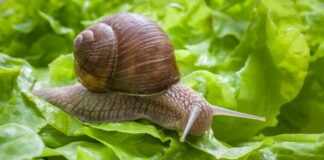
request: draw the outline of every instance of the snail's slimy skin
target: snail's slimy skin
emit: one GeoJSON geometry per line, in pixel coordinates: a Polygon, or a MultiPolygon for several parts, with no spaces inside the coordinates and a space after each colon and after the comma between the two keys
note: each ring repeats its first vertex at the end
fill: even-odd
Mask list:
{"type": "Polygon", "coordinates": [[[75,116],[83,121],[90,122],[95,122],[99,123],[103,122],[120,121],[129,121],[144,118],[148,119],[153,122],[166,128],[170,129],[183,131],[186,127],[191,112],[195,109],[197,113],[197,117],[194,121],[189,133],[193,135],[200,135],[210,128],[213,115],[213,110],[210,104],[196,92],[189,88],[179,83],[173,85],[163,93],[150,96],[139,96],[120,94],[113,92],[101,93],[93,92],[88,90],[80,84],[72,86],[57,88],[53,88],[33,91],[33,94],[42,98],[54,105],[60,108],[66,112],[75,116]]]}
{"type": "Polygon", "coordinates": [[[145,118],[159,125],[169,129],[184,131],[180,141],[184,141],[187,134],[189,133],[196,136],[202,135],[204,132],[209,130],[211,125],[212,119],[214,115],[225,115],[265,121],[265,118],[229,110],[219,107],[211,105],[198,93],[191,89],[179,83],[176,83],[170,87],[164,92],[149,96],[143,96],[129,95],[113,92],[100,93],[90,91],[80,84],[64,87],[39,90],[33,91],[33,94],[42,98],[70,114],[75,116],[79,119],[86,122],[94,122],[98,123],[115,121],[130,121],[145,118]]]}

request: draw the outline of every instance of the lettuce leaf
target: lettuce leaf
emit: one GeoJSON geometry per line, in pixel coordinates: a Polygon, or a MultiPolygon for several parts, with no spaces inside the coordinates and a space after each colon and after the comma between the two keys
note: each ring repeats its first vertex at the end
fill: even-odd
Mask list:
{"type": "MultiPolygon", "coordinates": [[[[270,142],[265,147],[253,153],[249,158],[250,159],[270,160],[279,159],[310,159],[319,160],[324,158],[323,154],[324,150],[323,134],[284,134],[276,136],[266,138],[270,142]]],[[[258,137],[257,139],[262,139],[265,137],[258,137]]]]}
{"type": "Polygon", "coordinates": [[[20,90],[24,91],[32,89],[34,82],[35,78],[31,76],[34,74],[32,69],[30,65],[23,60],[19,59],[12,58],[2,53],[0,53],[0,86],[1,90],[0,95],[0,107],[6,103],[9,99],[15,95],[19,94],[20,90]]]}
{"type": "MultiPolygon", "coordinates": [[[[243,112],[267,117],[267,122],[265,123],[250,120],[235,118],[216,116],[213,122],[213,127],[216,137],[226,141],[235,141],[245,139],[253,136],[265,127],[274,126],[277,124],[276,118],[282,105],[294,99],[299,92],[306,76],[310,57],[308,46],[304,37],[297,28],[286,28],[276,25],[271,15],[271,10],[267,7],[265,3],[259,2],[253,12],[251,21],[240,44],[227,57],[221,64],[217,64],[218,58],[211,54],[200,54],[195,58],[190,59],[195,61],[188,64],[194,63],[199,68],[206,69],[211,72],[201,71],[196,71],[184,76],[183,83],[200,92],[205,96],[210,103],[220,106],[225,107],[243,112]],[[213,69],[218,65],[224,70],[218,72],[213,69]],[[196,64],[204,64],[205,66],[199,66],[196,64]],[[199,62],[204,58],[205,62],[199,62]],[[215,63],[209,63],[214,59],[215,63]],[[244,128],[239,126],[245,126],[244,128]]],[[[187,58],[187,56],[183,56],[179,58],[187,58]]],[[[183,54],[183,52],[177,54],[183,54]]],[[[180,62],[184,60],[180,59],[180,62]]]]}
{"type": "Polygon", "coordinates": [[[73,160],[93,160],[110,159],[114,160],[115,158],[116,160],[118,159],[115,155],[113,151],[103,145],[98,143],[94,143],[81,141],[75,141],[77,142],[73,142],[65,146],[58,148],[55,149],[55,152],[59,153],[55,155],[61,155],[68,159],[73,160]]]}
{"type": "MultiPolygon", "coordinates": [[[[323,7],[319,1],[296,1],[296,3],[286,3],[288,10],[286,10],[286,14],[295,19],[299,19],[297,27],[301,28],[310,47],[311,58],[310,59],[308,73],[302,89],[294,100],[282,107],[280,116],[278,118],[280,123],[274,128],[270,128],[264,131],[266,134],[295,133],[322,133],[324,129],[322,124],[324,111],[323,94],[323,79],[324,81],[323,72],[323,62],[324,48],[322,27],[317,27],[324,22],[320,20],[324,18],[323,7]]],[[[281,14],[278,9],[274,14],[281,14]]],[[[282,22],[287,22],[284,18],[282,22]]]]}
{"type": "Polygon", "coordinates": [[[9,123],[4,125],[0,125],[0,158],[3,159],[19,160],[22,159],[31,159],[33,158],[41,155],[44,147],[44,145],[40,137],[34,132],[29,128],[25,126],[16,124],[14,123],[9,123]]]}
{"type": "Polygon", "coordinates": [[[244,1],[186,0],[146,1],[148,0],[124,1],[113,0],[107,1],[62,0],[50,1],[6,0],[0,2],[0,52],[0,86],[0,159],[231,159],[235,160],[242,159],[324,159],[323,128],[323,94],[324,34],[322,24],[324,15],[322,2],[315,0],[306,1],[300,0],[248,0],[244,1]],[[78,82],[74,71],[72,51],[74,37],[86,27],[106,16],[121,12],[134,12],[145,15],[157,22],[168,35],[175,48],[176,58],[182,74],[181,82],[197,91],[212,104],[242,112],[267,117],[266,123],[251,120],[215,115],[212,126],[211,137],[189,135],[184,143],[179,142],[179,132],[165,129],[146,120],[140,120],[132,122],[116,122],[97,124],[83,122],[30,93],[31,90],[50,87],[72,85],[78,82]]]}

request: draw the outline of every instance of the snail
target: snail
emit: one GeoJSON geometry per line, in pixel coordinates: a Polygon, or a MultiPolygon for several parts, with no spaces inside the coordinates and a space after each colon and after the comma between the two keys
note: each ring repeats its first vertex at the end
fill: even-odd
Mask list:
{"type": "Polygon", "coordinates": [[[214,115],[225,115],[265,121],[265,118],[238,112],[226,109],[209,104],[200,94],[180,83],[180,73],[176,61],[172,45],[168,37],[158,24],[145,16],[133,13],[120,13],[107,17],[86,29],[77,36],[74,41],[74,56],[75,70],[80,83],[70,86],[37,90],[33,90],[33,94],[60,108],[70,114],[75,116],[82,121],[88,122],[101,123],[105,122],[130,121],[144,118],[167,129],[178,130],[183,131],[180,141],[184,141],[188,133],[197,136],[209,131],[211,124],[214,115]]]}

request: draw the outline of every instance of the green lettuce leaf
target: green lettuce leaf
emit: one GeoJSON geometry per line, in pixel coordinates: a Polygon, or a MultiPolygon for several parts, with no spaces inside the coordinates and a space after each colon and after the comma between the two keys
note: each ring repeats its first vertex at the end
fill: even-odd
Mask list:
{"type": "Polygon", "coordinates": [[[74,70],[74,60],[72,54],[68,54],[70,55],[62,55],[49,64],[49,74],[50,82],[49,82],[51,86],[58,86],[71,85],[76,83],[77,81],[77,79],[74,70]]]}
{"type": "Polygon", "coordinates": [[[15,123],[27,126],[33,130],[33,131],[37,132],[41,129],[47,125],[47,121],[43,118],[40,112],[35,108],[33,103],[26,97],[21,95],[17,95],[11,99],[10,100],[7,104],[0,108],[0,125],[4,125],[8,123],[15,123]]]}
{"type": "Polygon", "coordinates": [[[68,53],[72,51],[73,44],[72,42],[75,32],[80,32],[83,27],[80,23],[84,16],[84,14],[79,14],[82,8],[78,2],[68,1],[49,1],[51,2],[32,0],[24,0],[20,1],[10,0],[0,2],[2,3],[0,8],[1,18],[0,22],[2,27],[0,27],[0,50],[5,52],[5,53],[14,57],[22,57],[29,61],[34,66],[40,66],[44,67],[55,58],[62,54],[68,53]]]}
{"type": "MultiPolygon", "coordinates": [[[[265,160],[286,159],[291,159],[302,160],[306,159],[319,160],[324,158],[324,147],[323,134],[284,134],[276,136],[267,138],[269,143],[263,148],[253,153],[249,158],[250,160],[256,159],[265,160]]],[[[258,139],[262,139],[265,137],[259,137],[258,139]]]]}
{"type": "Polygon", "coordinates": [[[0,159],[231,159],[235,160],[260,159],[323,159],[323,117],[324,111],[323,68],[324,61],[323,6],[320,0],[248,0],[244,1],[232,0],[225,1],[207,0],[167,0],[163,1],[131,0],[122,1],[116,0],[105,1],[63,0],[48,1],[28,0],[6,0],[0,2],[0,51],[5,54],[0,53],[0,159]],[[52,87],[72,85],[78,82],[74,71],[72,51],[74,37],[85,28],[106,16],[122,12],[133,12],[145,15],[157,22],[168,35],[175,48],[176,57],[182,76],[181,82],[197,91],[212,104],[237,111],[267,117],[266,123],[245,119],[221,116],[214,116],[210,137],[189,135],[184,143],[179,142],[180,132],[169,130],[145,120],[139,120],[131,122],[114,122],[98,124],[83,122],[30,93],[31,90],[52,87]],[[319,133],[317,134],[286,134],[288,133],[319,133]],[[264,134],[253,138],[260,133],[264,134]]]}
{"type": "Polygon", "coordinates": [[[324,120],[324,75],[323,69],[324,65],[324,43],[321,43],[319,48],[311,58],[310,66],[308,71],[309,73],[305,81],[303,88],[297,97],[290,103],[284,105],[281,111],[282,114],[279,117],[280,122],[276,128],[267,130],[267,134],[275,134],[288,132],[297,133],[295,132],[310,133],[321,133],[324,131],[324,127],[322,123],[324,120]]]}
{"type": "MultiPolygon", "coordinates": [[[[277,122],[276,118],[282,105],[292,100],[299,92],[302,86],[307,73],[309,58],[309,49],[305,39],[298,29],[292,28],[283,28],[275,24],[271,16],[271,12],[265,3],[259,2],[252,14],[252,19],[242,40],[233,52],[232,51],[223,64],[217,64],[217,59],[211,54],[201,54],[195,59],[194,63],[197,67],[197,64],[202,59],[206,60],[202,64],[208,64],[214,59],[215,63],[211,63],[210,67],[198,67],[200,69],[207,69],[215,73],[199,71],[193,72],[184,77],[183,83],[200,92],[212,104],[246,113],[264,116],[268,119],[266,123],[245,119],[217,116],[213,120],[213,128],[216,137],[226,141],[233,141],[247,138],[253,136],[262,129],[271,126],[275,126],[277,122]],[[223,70],[219,73],[213,66],[220,65],[223,70]]],[[[184,55],[177,57],[185,58],[189,57],[184,55]]],[[[185,52],[178,52],[179,55],[185,52]]],[[[180,62],[184,60],[180,59],[180,62]]]]}
{"type": "MultiPolygon", "coordinates": [[[[324,129],[322,124],[324,111],[323,94],[323,80],[324,82],[323,73],[323,62],[324,46],[323,41],[324,36],[322,31],[322,27],[318,27],[324,22],[320,19],[324,18],[323,7],[320,1],[296,1],[296,3],[285,3],[286,8],[290,8],[284,11],[286,15],[290,15],[290,19],[299,19],[297,27],[300,27],[305,35],[307,42],[310,47],[310,51],[311,57],[307,76],[305,80],[303,88],[295,99],[282,107],[280,116],[278,118],[280,123],[274,128],[269,128],[264,131],[264,133],[274,135],[272,134],[289,133],[296,133],[300,132],[305,133],[322,133],[324,129]]],[[[270,1],[274,4],[280,5],[285,2],[277,1],[270,1]]],[[[282,15],[281,14],[280,10],[275,10],[274,14],[282,15]]],[[[281,19],[281,23],[288,22],[286,19],[281,19]]],[[[290,24],[293,21],[289,21],[290,24]]]]}
{"type": "Polygon", "coordinates": [[[0,86],[1,90],[0,95],[0,107],[6,103],[9,99],[15,95],[19,94],[19,91],[22,90],[26,91],[32,89],[32,88],[34,84],[33,71],[30,65],[23,60],[19,59],[12,58],[2,53],[0,53],[0,86]]]}
{"type": "Polygon", "coordinates": [[[47,147],[54,148],[59,148],[70,143],[72,143],[76,141],[83,141],[94,142],[94,140],[86,136],[69,136],[57,130],[53,127],[49,125],[47,125],[40,130],[38,134],[42,139],[44,143],[47,147]]]}
{"type": "Polygon", "coordinates": [[[4,125],[0,125],[0,159],[20,160],[21,159],[31,159],[33,158],[41,155],[44,147],[44,145],[40,137],[34,132],[29,128],[25,126],[16,124],[14,123],[9,123],[4,125]]]}
{"type": "Polygon", "coordinates": [[[215,160],[216,158],[199,150],[198,150],[193,147],[189,145],[180,143],[178,140],[172,139],[169,147],[164,156],[164,159],[174,160],[181,159],[186,159],[191,160],[198,159],[215,160]]]}
{"type": "Polygon", "coordinates": [[[81,141],[76,141],[78,142],[73,142],[65,146],[58,148],[55,149],[55,151],[61,154],[66,158],[70,160],[97,160],[110,159],[114,160],[114,159],[118,160],[113,151],[110,149],[101,144],[97,143],[93,143],[81,141]]]}

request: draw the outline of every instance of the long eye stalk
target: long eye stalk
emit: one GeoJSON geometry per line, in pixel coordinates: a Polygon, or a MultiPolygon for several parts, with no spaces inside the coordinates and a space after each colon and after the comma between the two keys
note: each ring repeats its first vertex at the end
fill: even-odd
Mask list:
{"type": "MultiPolygon", "coordinates": [[[[212,109],[213,115],[225,115],[229,116],[238,117],[244,118],[257,120],[262,121],[266,121],[266,119],[265,117],[261,117],[247,114],[230,110],[215,106],[211,105],[210,106],[212,109]]],[[[184,142],[186,137],[188,134],[191,128],[199,114],[199,110],[196,108],[194,108],[191,112],[187,123],[183,133],[180,139],[180,142],[184,142]]]]}
{"type": "Polygon", "coordinates": [[[230,110],[215,106],[213,106],[211,105],[213,111],[213,115],[225,115],[229,116],[238,117],[257,120],[264,121],[266,121],[266,118],[265,117],[261,117],[247,114],[243,113],[230,110]]]}

